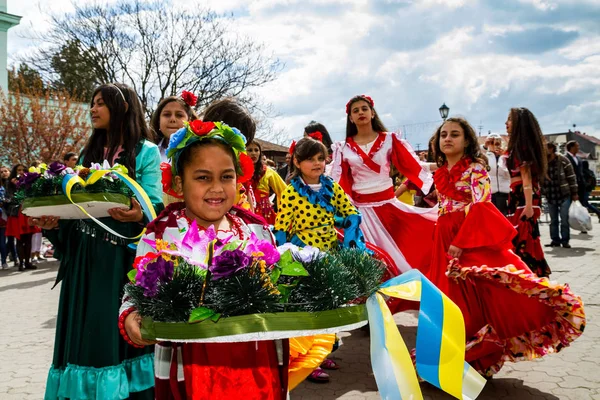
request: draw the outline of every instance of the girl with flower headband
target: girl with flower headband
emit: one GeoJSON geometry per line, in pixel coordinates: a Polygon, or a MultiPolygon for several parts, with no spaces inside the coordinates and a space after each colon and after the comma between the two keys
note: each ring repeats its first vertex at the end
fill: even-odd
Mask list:
{"type": "MultiPolygon", "coordinates": [[[[45,399],[78,399],[107,398],[154,399],[153,364],[153,347],[143,349],[130,347],[114,327],[120,305],[119,300],[134,258],[127,241],[117,238],[99,229],[87,220],[74,220],[58,221],[58,217],[44,216],[30,220],[45,230],[45,235],[54,245],[55,255],[60,261],[57,283],[62,282],[57,321],[54,355],[46,387],[45,399]]],[[[151,134],[146,124],[141,104],[134,90],[124,84],[104,84],[95,89],[90,106],[93,132],[83,150],[79,162],[86,166],[106,160],[112,165],[117,162],[127,167],[128,175],[142,186],[158,213],[163,208],[160,184],[160,154],[157,146],[150,141],[151,134]]],[[[115,209],[109,210],[110,216],[101,219],[104,224],[127,237],[133,237],[139,234],[146,222],[139,203],[133,198],[131,210],[115,209]]]]}
{"type": "Polygon", "coordinates": [[[281,195],[286,187],[285,182],[276,171],[266,165],[263,161],[262,146],[256,140],[247,144],[248,154],[254,163],[254,173],[252,179],[248,181],[245,185],[247,189],[252,191],[254,195],[254,212],[263,217],[271,225],[275,223],[276,214],[270,199],[270,195],[272,190],[276,195],[278,205],[281,200],[281,195]]]}
{"type": "Polygon", "coordinates": [[[518,232],[491,202],[491,192],[486,160],[480,149],[475,131],[464,118],[450,117],[438,128],[433,137],[433,153],[437,168],[434,178],[439,198],[439,217],[435,232],[431,270],[426,273],[427,277],[461,309],[465,322],[467,345],[466,359],[481,374],[488,377],[498,372],[506,361],[531,360],[560,350],[581,335],[586,322],[581,299],[570,291],[568,286],[549,282],[547,278],[539,278],[512,250],[512,239],[518,232]]]}
{"type": "MultiPolygon", "coordinates": [[[[172,162],[174,191],[183,197],[183,201],[171,204],[153,221],[148,225],[146,233],[138,245],[137,256],[143,256],[156,250],[146,243],[145,239],[170,241],[183,238],[194,222],[201,231],[213,226],[220,238],[233,236],[241,240],[248,239],[252,233],[263,239],[273,240],[269,228],[263,219],[233,205],[237,192],[236,183],[252,178],[253,164],[246,153],[244,136],[236,129],[219,122],[204,122],[197,120],[187,124],[171,136],[167,153],[172,162]]],[[[280,341],[256,341],[241,343],[186,343],[180,346],[157,345],[155,355],[156,399],[220,399],[279,400],[287,397],[287,354],[280,341]],[[278,349],[281,355],[281,367],[278,349]]],[[[119,320],[119,328],[126,340],[137,347],[152,344],[142,339],[140,331],[140,317],[125,299],[119,320]]]]}
{"type": "MultiPolygon", "coordinates": [[[[282,195],[279,212],[274,227],[274,232],[278,245],[289,242],[300,247],[311,246],[326,251],[339,246],[336,226],[344,229],[344,247],[356,247],[365,249],[365,243],[360,227],[361,217],[341,187],[324,174],[328,152],[324,144],[310,137],[306,137],[296,142],[292,150],[292,163],[291,182],[282,195]]],[[[330,358],[321,364],[326,355],[325,348],[330,352],[335,341],[335,334],[290,339],[290,373],[289,386],[291,390],[305,378],[318,382],[329,382],[329,375],[320,368],[314,368],[322,364],[322,368],[333,369],[339,368],[330,358]]]]}
{"type": "Polygon", "coordinates": [[[422,167],[410,145],[397,133],[388,133],[374,108],[374,101],[368,96],[360,95],[352,98],[346,105],[347,120],[345,141],[334,144],[331,176],[347,192],[362,215],[362,229],[367,241],[375,244],[387,252],[396,265],[388,266],[390,275],[395,276],[412,268],[425,269],[429,266],[434,225],[437,218],[437,209],[428,209],[412,207],[401,202],[395,197],[393,181],[390,177],[390,170],[392,165],[409,180],[427,194],[433,181],[431,174],[422,167]]]}

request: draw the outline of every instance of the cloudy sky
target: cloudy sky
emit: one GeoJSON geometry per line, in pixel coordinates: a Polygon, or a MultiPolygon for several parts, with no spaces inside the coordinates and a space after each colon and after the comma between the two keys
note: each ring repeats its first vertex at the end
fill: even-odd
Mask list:
{"type": "MultiPolygon", "coordinates": [[[[313,119],[325,124],[336,140],[342,139],[345,131],[344,105],[352,95],[364,93],[373,96],[377,110],[390,130],[403,129],[412,145],[422,147],[440,121],[438,109],[444,102],[450,107],[450,115],[463,115],[485,135],[488,131],[504,133],[504,122],[510,107],[521,106],[530,108],[538,118],[545,133],[564,132],[575,124],[580,130],[600,137],[600,0],[255,0],[211,0],[201,2],[211,4],[215,11],[233,13],[236,19],[235,29],[265,44],[286,65],[277,80],[260,90],[260,95],[274,106],[279,115],[274,121],[275,127],[284,129],[290,138],[300,136],[306,123],[313,119]]],[[[69,10],[70,1],[8,0],[8,12],[23,16],[22,25],[9,31],[9,58],[34,43],[23,38],[32,25],[44,27],[44,10],[69,10]]]]}

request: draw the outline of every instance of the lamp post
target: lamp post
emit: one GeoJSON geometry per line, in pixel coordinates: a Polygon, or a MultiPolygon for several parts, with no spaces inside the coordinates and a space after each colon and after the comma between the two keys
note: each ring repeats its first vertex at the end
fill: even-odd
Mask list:
{"type": "Polygon", "coordinates": [[[449,107],[446,106],[445,103],[439,108],[440,115],[441,117],[444,121],[447,119],[449,111],[449,107]]]}

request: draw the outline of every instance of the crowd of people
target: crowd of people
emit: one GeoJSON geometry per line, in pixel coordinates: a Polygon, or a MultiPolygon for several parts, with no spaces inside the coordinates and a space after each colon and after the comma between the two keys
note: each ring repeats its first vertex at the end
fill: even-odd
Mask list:
{"type": "MultiPolygon", "coordinates": [[[[584,331],[585,317],[581,300],[566,286],[548,281],[550,272],[540,241],[539,222],[542,188],[550,204],[552,245],[568,246],[568,225],[558,223],[573,198],[587,204],[584,164],[573,145],[567,145],[570,160],[555,152],[553,144],[546,144],[535,116],[526,108],[510,108],[506,124],[508,139],[506,147],[500,136],[491,135],[482,148],[471,125],[464,118],[450,117],[432,134],[428,153],[418,155],[400,133],[389,132],[376,110],[373,98],[363,95],[352,97],[346,106],[346,138],[334,144],[325,126],[313,120],[306,126],[303,138],[291,144],[286,165],[276,171],[263,156],[261,146],[254,138],[257,125],[249,112],[234,98],[219,99],[197,115],[194,96],[188,92],[161,100],[147,126],[137,93],[125,85],[114,83],[97,87],[90,102],[93,131],[80,154],[66,154],[65,163],[88,165],[106,160],[126,166],[130,175],[146,191],[159,217],[149,222],[135,199],[129,210],[113,209],[103,221],[114,230],[134,237],[146,226],[146,238],[181,237],[195,221],[200,230],[213,226],[220,235],[243,239],[254,233],[274,242],[316,247],[325,251],[340,247],[365,248],[368,243],[389,255],[387,278],[417,268],[457,305],[465,318],[467,361],[485,377],[497,373],[506,361],[530,360],[564,348],[584,331]],[[201,131],[210,122],[222,122],[239,130],[247,145],[240,151],[225,128],[220,128],[209,138],[184,127],[193,120],[201,131]],[[253,166],[251,174],[239,153],[246,150],[253,166]],[[172,171],[172,180],[160,182],[165,172],[172,171]]],[[[89,220],[63,221],[54,215],[27,219],[11,202],[16,180],[27,168],[21,164],[1,171],[7,222],[2,229],[3,265],[8,251],[22,268],[34,268],[30,258],[41,256],[34,235],[43,233],[54,246],[54,256],[61,261],[56,283],[61,282],[54,355],[44,398],[197,399],[211,398],[282,399],[305,378],[326,383],[330,378],[324,369],[338,369],[336,361],[327,358],[337,343],[335,334],[291,339],[283,345],[277,341],[175,345],[145,341],[140,332],[141,316],[122,294],[135,256],[126,241],[104,233],[89,220]],[[283,350],[287,356],[283,363],[277,357],[283,350]]],[[[152,250],[140,239],[137,256],[152,250]]],[[[391,312],[405,310],[407,305],[398,301],[391,312]]]]}

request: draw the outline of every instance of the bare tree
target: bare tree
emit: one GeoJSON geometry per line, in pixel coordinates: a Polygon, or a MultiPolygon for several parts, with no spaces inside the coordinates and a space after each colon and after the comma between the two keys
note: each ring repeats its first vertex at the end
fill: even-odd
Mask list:
{"type": "Polygon", "coordinates": [[[22,61],[34,66],[44,74],[46,79],[59,83],[69,74],[83,79],[95,76],[96,84],[110,82],[122,82],[135,88],[149,115],[161,98],[178,94],[183,90],[191,91],[198,96],[198,108],[224,96],[241,96],[249,89],[259,87],[274,80],[282,65],[279,60],[265,54],[265,46],[235,33],[235,21],[232,15],[220,15],[206,9],[180,8],[163,1],[156,0],[148,3],[141,0],[133,0],[116,3],[100,3],[79,6],[73,1],[74,13],[51,15],[51,30],[38,34],[37,39],[47,44],[23,57],[22,61]],[[73,69],[65,68],[65,62],[61,63],[60,74],[56,67],[56,55],[68,48],[69,59],[79,53],[80,59],[72,63],[73,69]],[[75,45],[80,51],[72,51],[75,45]]]}
{"type": "Polygon", "coordinates": [[[7,94],[0,90],[0,159],[3,163],[10,164],[21,163],[28,165],[35,160],[40,160],[47,163],[57,160],[61,160],[65,153],[71,151],[79,152],[92,128],[89,125],[88,115],[89,105],[75,102],[68,92],[48,90],[38,85],[34,86],[27,86],[22,76],[15,79],[21,80],[19,84],[14,85],[14,90],[7,94]]]}

